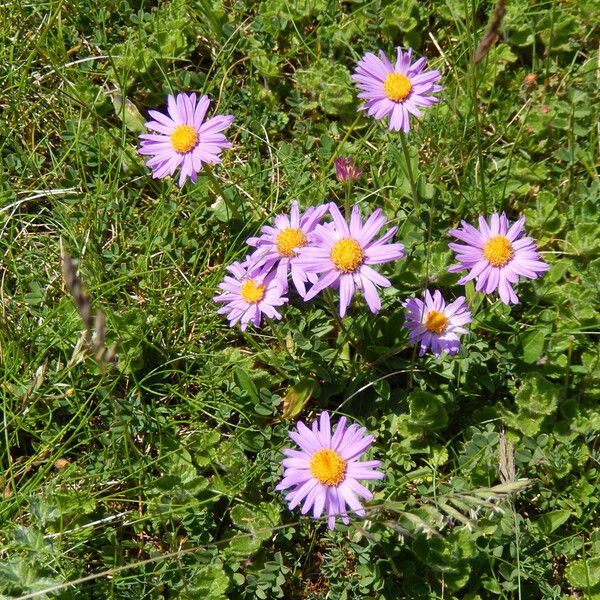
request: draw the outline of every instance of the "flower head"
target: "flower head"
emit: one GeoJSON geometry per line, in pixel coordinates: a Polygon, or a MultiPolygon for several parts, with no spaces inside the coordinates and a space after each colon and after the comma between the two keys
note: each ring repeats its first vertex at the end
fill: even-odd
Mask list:
{"type": "Polygon", "coordinates": [[[339,157],[334,160],[337,180],[343,183],[351,183],[359,179],[362,175],[362,170],[357,166],[355,166],[353,158],[339,157]]]}
{"type": "Polygon", "coordinates": [[[214,301],[226,303],[217,312],[221,314],[226,314],[232,328],[239,321],[242,330],[245,330],[250,321],[256,327],[260,326],[263,312],[269,318],[281,319],[281,314],[274,308],[287,302],[283,286],[274,273],[269,273],[256,268],[246,269],[240,262],[235,262],[226,269],[234,276],[226,276],[219,286],[224,293],[214,297],[214,301]]]}
{"type": "Polygon", "coordinates": [[[287,449],[283,451],[286,457],[282,462],[284,469],[284,479],[277,485],[276,490],[292,489],[285,497],[291,511],[303,501],[301,513],[305,514],[312,509],[313,518],[319,518],[324,510],[328,516],[328,528],[333,529],[335,525],[335,518],[340,516],[345,525],[349,523],[346,506],[350,507],[358,516],[364,517],[365,511],[357,495],[367,500],[372,499],[373,494],[358,481],[384,478],[384,474],[376,469],[380,465],[380,461],[358,461],[373,442],[373,435],[365,435],[365,429],[355,424],[346,427],[346,417],[341,417],[332,435],[329,414],[323,411],[318,422],[314,421],[311,430],[300,420],[297,424],[297,432],[289,432],[290,438],[299,446],[300,450],[287,449]]]}
{"type": "Polygon", "coordinates": [[[462,326],[471,322],[471,314],[467,308],[464,295],[458,298],[450,304],[446,304],[439,290],[435,291],[433,297],[427,289],[423,301],[416,298],[407,299],[403,304],[407,311],[407,319],[403,325],[409,329],[409,341],[413,344],[420,343],[420,357],[424,354],[429,347],[438,358],[442,351],[454,356],[460,348],[458,334],[468,333],[462,326]]]}
{"type": "Polygon", "coordinates": [[[390,62],[383,51],[379,50],[379,57],[372,53],[368,53],[360,60],[352,77],[361,91],[357,96],[367,101],[359,110],[367,110],[369,115],[379,120],[389,114],[389,129],[397,131],[401,129],[406,133],[410,130],[409,114],[421,117],[419,106],[426,107],[440,101],[431,94],[444,89],[435,83],[442,77],[438,70],[423,72],[427,62],[424,57],[411,64],[412,56],[412,48],[403,53],[402,48],[396,47],[397,55],[395,65],[390,62]]]}
{"type": "MultiPolygon", "coordinates": [[[[269,270],[277,264],[277,278],[283,283],[286,291],[288,271],[291,271],[292,280],[301,296],[305,296],[306,292],[305,284],[309,277],[299,265],[297,260],[299,249],[310,243],[316,225],[328,210],[330,205],[326,204],[316,207],[309,207],[302,216],[300,214],[297,201],[292,201],[290,215],[280,214],[275,217],[274,227],[264,226],[261,230],[261,236],[249,238],[246,243],[258,249],[248,258],[248,263],[269,270]]],[[[316,276],[311,273],[310,279],[315,282],[316,276]]]]}
{"type": "Polygon", "coordinates": [[[511,285],[518,282],[520,276],[534,279],[551,267],[540,260],[535,241],[530,237],[523,237],[525,217],[523,216],[511,226],[505,214],[492,213],[489,224],[483,216],[479,216],[479,230],[462,220],[462,229],[449,230],[449,234],[467,244],[449,243],[449,247],[457,253],[458,264],[450,267],[449,272],[459,272],[466,269],[471,271],[459,280],[458,284],[464,284],[470,280],[476,279],[476,289],[489,294],[497,290],[504,304],[518,303],[518,298],[511,285]]]}
{"type": "Polygon", "coordinates": [[[188,94],[182,93],[175,96],[169,95],[167,99],[167,115],[154,110],[148,112],[153,119],[145,123],[146,128],[158,133],[140,134],[141,143],[138,153],[152,156],[145,164],[152,168],[154,178],[161,178],[174,173],[177,167],[181,168],[178,182],[181,187],[188,175],[194,184],[203,163],[220,163],[219,153],[225,148],[230,148],[231,144],[221,132],[232,124],[234,119],[233,115],[218,115],[204,121],[210,102],[209,97],[204,95],[197,102],[195,93],[188,94]]]}
{"type": "Polygon", "coordinates": [[[316,226],[313,244],[300,250],[299,263],[308,273],[316,272],[322,274],[303,299],[309,300],[326,287],[339,285],[340,301],[340,316],[344,316],[357,287],[361,289],[371,311],[375,313],[382,307],[376,286],[389,287],[391,282],[369,266],[395,260],[404,256],[403,243],[387,243],[395,233],[398,227],[392,227],[379,239],[372,241],[388,221],[380,209],[375,210],[363,225],[358,205],[353,208],[349,225],[343,217],[337,206],[331,203],[329,209],[333,219],[331,224],[316,226]]]}

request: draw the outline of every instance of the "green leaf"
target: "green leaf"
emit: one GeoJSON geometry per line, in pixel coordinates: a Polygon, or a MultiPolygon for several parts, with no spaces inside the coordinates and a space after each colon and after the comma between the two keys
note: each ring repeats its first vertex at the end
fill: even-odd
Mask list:
{"type": "Polygon", "coordinates": [[[145,131],[145,120],[135,105],[127,98],[116,93],[112,95],[112,100],[116,115],[124,122],[127,129],[132,132],[137,133],[145,131]]]}
{"type": "Polygon", "coordinates": [[[219,600],[227,598],[226,592],[230,582],[222,566],[214,565],[205,565],[194,571],[186,589],[178,596],[183,599],[190,600],[200,598],[204,600],[219,600]]]}
{"type": "Polygon", "coordinates": [[[515,396],[516,404],[523,410],[529,411],[535,414],[546,415],[552,414],[556,408],[561,388],[560,386],[551,383],[539,374],[535,373],[528,376],[525,380],[515,396]]]}
{"type": "Polygon", "coordinates": [[[443,400],[437,396],[428,392],[422,391],[414,391],[409,395],[408,399],[411,423],[419,427],[436,430],[445,427],[448,422],[448,418],[447,413],[443,405],[443,400]]]}
{"type": "Polygon", "coordinates": [[[471,569],[470,558],[476,555],[476,547],[469,531],[465,528],[454,528],[446,538],[438,537],[427,537],[421,533],[416,536],[412,544],[412,549],[416,556],[436,572],[444,574],[444,578],[453,590],[460,589],[468,580],[471,569]]]}
{"type": "Polygon", "coordinates": [[[600,225],[593,223],[579,223],[576,228],[568,232],[566,236],[566,247],[569,252],[573,252],[578,255],[584,258],[589,258],[596,257],[600,252],[600,225]]]}
{"type": "Polygon", "coordinates": [[[256,386],[250,377],[247,371],[237,367],[234,371],[234,377],[237,383],[242,390],[246,392],[251,399],[257,401],[259,400],[259,396],[258,391],[256,386]]]}
{"type": "Polygon", "coordinates": [[[525,210],[528,226],[539,229],[547,235],[550,233],[558,233],[562,227],[565,219],[564,215],[559,208],[559,201],[555,194],[548,191],[540,191],[536,198],[535,206],[525,210]]]}
{"type": "Polygon", "coordinates": [[[279,510],[275,505],[264,502],[254,506],[250,506],[238,504],[232,509],[230,514],[233,524],[239,529],[249,533],[233,536],[226,550],[236,555],[242,555],[247,556],[257,551],[263,541],[269,539],[272,534],[272,527],[280,523],[280,514],[279,510]]]}
{"type": "Polygon", "coordinates": [[[403,35],[412,31],[417,27],[418,22],[414,15],[417,14],[417,3],[413,0],[397,0],[384,7],[380,14],[380,18],[381,26],[386,29],[395,34],[399,32],[403,35]]]}
{"type": "Polygon", "coordinates": [[[556,16],[552,15],[552,11],[547,11],[538,24],[539,35],[547,52],[565,52],[570,50],[573,45],[572,38],[576,36],[578,29],[578,23],[574,16],[561,14],[559,18],[558,11],[556,16]]]}
{"type": "Polygon", "coordinates": [[[345,66],[325,59],[319,59],[310,69],[296,72],[297,83],[302,92],[312,97],[321,110],[328,114],[337,116],[349,112],[353,106],[355,101],[350,75],[345,66]]]}
{"type": "Polygon", "coordinates": [[[544,350],[545,341],[548,329],[545,328],[541,329],[533,329],[526,332],[519,337],[523,348],[523,358],[524,362],[531,364],[537,361],[541,357],[544,350]]]}
{"type": "Polygon", "coordinates": [[[282,418],[287,419],[295,419],[302,411],[304,407],[311,397],[314,392],[319,388],[316,380],[307,378],[303,379],[289,390],[283,399],[283,407],[282,418]]]}
{"type": "Polygon", "coordinates": [[[529,436],[534,436],[539,432],[544,419],[555,412],[562,389],[561,386],[550,383],[540,375],[536,373],[528,375],[516,394],[515,399],[518,410],[517,414],[509,413],[506,418],[507,424],[529,436]]]}
{"type": "Polygon", "coordinates": [[[197,476],[197,471],[190,453],[184,445],[183,440],[176,439],[167,441],[164,447],[167,451],[159,458],[159,463],[164,472],[165,476],[177,477],[183,485],[197,476]]]}
{"type": "Polygon", "coordinates": [[[547,513],[539,517],[534,523],[535,528],[541,533],[547,536],[557,529],[567,521],[571,515],[571,511],[563,510],[556,510],[547,513]]]}
{"type": "Polygon", "coordinates": [[[593,558],[579,560],[571,562],[565,570],[566,577],[570,584],[577,588],[588,591],[600,592],[598,589],[592,590],[592,588],[600,587],[600,557],[591,557],[593,558]]]}

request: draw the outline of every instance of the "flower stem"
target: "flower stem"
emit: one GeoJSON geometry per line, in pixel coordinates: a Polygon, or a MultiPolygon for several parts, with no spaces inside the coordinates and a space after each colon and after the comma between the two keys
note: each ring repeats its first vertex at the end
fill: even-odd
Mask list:
{"type": "Polygon", "coordinates": [[[213,187],[213,191],[218,195],[220,195],[225,203],[228,213],[228,220],[230,217],[229,212],[237,219],[241,221],[243,219],[236,206],[230,202],[223,188],[218,180],[215,176],[210,166],[208,165],[203,165],[203,170],[210,181],[213,187]]]}
{"type": "MultiPolygon", "coordinates": [[[[429,208],[429,218],[427,230],[427,235],[425,243],[426,256],[425,271],[425,284],[424,289],[427,290],[429,286],[430,280],[431,250],[431,245],[433,221],[435,213],[434,198],[432,195],[429,208]]],[[[409,382],[409,389],[414,388],[414,375],[417,351],[419,343],[418,341],[414,346],[411,360],[411,364],[409,382]]],[[[423,315],[421,315],[421,322],[423,319],[423,315]]]]}
{"type": "Polygon", "coordinates": [[[353,362],[350,355],[350,347],[354,347],[357,352],[358,350],[357,340],[352,340],[350,330],[344,325],[343,318],[340,316],[330,288],[326,288],[323,292],[326,302],[334,320],[336,335],[336,349],[335,360],[341,359],[349,364],[353,362]]]}
{"type": "Polygon", "coordinates": [[[330,289],[326,288],[324,291],[324,296],[334,319],[338,327],[338,330],[340,330],[347,334],[347,331],[339,314],[337,309],[330,289]]]}
{"type": "Polygon", "coordinates": [[[469,9],[468,0],[464,0],[464,4],[470,59],[470,68],[471,102],[476,134],[477,159],[475,176],[478,181],[483,213],[487,215],[487,197],[485,188],[484,157],[482,145],[482,131],[478,100],[478,89],[477,66],[474,59],[476,50],[475,29],[474,23],[476,10],[476,5],[475,0],[471,0],[471,14],[469,14],[469,9]]]}
{"type": "Polygon", "coordinates": [[[345,191],[345,216],[348,221],[350,219],[351,211],[350,199],[351,195],[352,181],[350,178],[344,185],[345,191]]]}
{"type": "Polygon", "coordinates": [[[326,166],[326,168],[328,171],[331,167],[335,159],[339,154],[340,150],[344,145],[359,121],[363,117],[359,113],[354,122],[350,126],[347,131],[344,137],[339,143],[335,151],[330,158],[326,166]]]}
{"type": "Polygon", "coordinates": [[[476,66],[473,64],[472,89],[472,96],[473,110],[475,125],[477,145],[478,165],[477,174],[478,176],[479,186],[482,202],[483,214],[487,215],[487,196],[485,187],[484,158],[481,139],[482,134],[481,127],[479,109],[477,95],[477,81],[475,75],[476,66]]]}
{"type": "Polygon", "coordinates": [[[420,207],[416,184],[412,168],[409,150],[407,142],[405,133],[401,130],[400,136],[403,152],[406,164],[406,173],[411,187],[414,207],[416,212],[418,212],[420,207]]]}

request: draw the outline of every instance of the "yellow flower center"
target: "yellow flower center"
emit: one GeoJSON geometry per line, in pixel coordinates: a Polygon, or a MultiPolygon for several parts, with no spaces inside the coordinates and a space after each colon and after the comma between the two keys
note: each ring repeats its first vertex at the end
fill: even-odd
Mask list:
{"type": "Polygon", "coordinates": [[[425,320],[425,325],[426,329],[432,333],[440,334],[445,330],[448,322],[448,318],[444,314],[434,310],[432,310],[427,313],[425,320]]]}
{"type": "Polygon", "coordinates": [[[411,92],[412,88],[411,81],[404,75],[395,72],[388,75],[384,82],[384,93],[389,99],[396,102],[400,102],[406,99],[411,92]]]}
{"type": "Polygon", "coordinates": [[[501,267],[507,264],[514,257],[514,251],[509,240],[504,235],[499,235],[491,238],[484,246],[483,251],[485,257],[492,266],[501,267]]]}
{"type": "Polygon", "coordinates": [[[193,149],[198,144],[198,133],[194,127],[187,125],[178,125],[173,131],[170,136],[172,146],[175,151],[181,153],[186,153],[193,149]]]}
{"type": "Polygon", "coordinates": [[[344,481],[347,461],[342,458],[336,451],[329,449],[322,449],[313,454],[309,464],[310,472],[321,484],[329,486],[335,486],[344,481]]]}
{"type": "Polygon", "coordinates": [[[251,279],[247,279],[241,287],[240,292],[241,297],[247,302],[253,304],[260,302],[263,298],[265,294],[266,287],[262,284],[256,284],[255,280],[251,279]]]}
{"type": "Polygon", "coordinates": [[[352,238],[343,238],[335,243],[332,248],[330,253],[330,257],[337,269],[345,273],[354,272],[364,262],[364,253],[358,242],[352,238]]]}
{"type": "Polygon", "coordinates": [[[277,235],[276,240],[276,247],[280,255],[288,257],[295,257],[297,254],[294,249],[306,245],[307,239],[304,233],[300,229],[290,228],[286,228],[277,235]]]}

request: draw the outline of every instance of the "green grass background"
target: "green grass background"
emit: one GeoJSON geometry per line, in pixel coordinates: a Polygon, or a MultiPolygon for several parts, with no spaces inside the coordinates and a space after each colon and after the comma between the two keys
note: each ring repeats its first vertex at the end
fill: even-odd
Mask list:
{"type": "Polygon", "coordinates": [[[484,0],[353,0],[225,0],[12,2],[0,6],[0,392],[3,416],[0,449],[0,598],[600,598],[599,430],[600,364],[599,331],[600,244],[598,164],[598,2],[509,0],[497,43],[477,67],[471,60],[495,7],[484,0]],[[407,257],[383,269],[394,285],[382,294],[383,310],[376,316],[358,299],[340,326],[324,302],[292,299],[283,320],[243,334],[217,315],[212,299],[227,264],[246,255],[245,240],[297,198],[303,207],[345,197],[331,164],[337,155],[352,155],[365,173],[350,195],[365,213],[382,206],[407,248],[407,257]],[[457,358],[416,357],[404,331],[402,301],[430,286],[453,298],[464,292],[446,269],[453,261],[447,229],[495,210],[528,217],[526,227],[552,268],[543,278],[519,285],[520,304],[510,308],[466,288],[475,319],[457,358]],[[296,418],[310,420],[322,409],[349,415],[377,436],[370,454],[383,460],[387,478],[378,486],[367,519],[328,533],[324,524],[290,511],[274,488],[281,475],[281,449],[290,445],[286,433],[296,418]],[[234,144],[215,171],[219,187],[202,175],[196,185],[152,180],[135,148],[149,108],[164,108],[166,94],[180,91],[209,93],[214,111],[237,115],[227,134],[234,144]],[[359,104],[349,75],[361,56],[380,47],[391,55],[396,45],[411,46],[443,74],[441,99],[409,133],[409,156],[419,198],[415,206],[399,136],[356,111],[359,104]],[[94,313],[105,315],[105,335],[91,341],[61,272],[61,248],[72,257],[94,313]],[[223,195],[243,216],[230,220],[223,195]]]}

